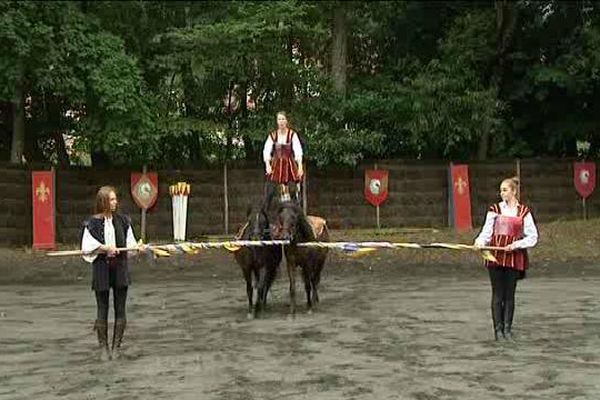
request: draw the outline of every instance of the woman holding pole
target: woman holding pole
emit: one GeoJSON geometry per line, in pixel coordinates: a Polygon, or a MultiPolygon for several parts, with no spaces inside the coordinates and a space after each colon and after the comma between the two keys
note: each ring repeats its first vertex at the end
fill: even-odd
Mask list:
{"type": "Polygon", "coordinates": [[[117,212],[118,206],[118,201],[115,189],[110,186],[104,186],[99,189],[96,198],[96,214],[85,221],[81,245],[81,250],[87,254],[82,256],[85,261],[93,264],[92,287],[95,293],[97,308],[97,315],[94,327],[96,331],[100,348],[100,359],[105,360],[119,357],[120,348],[126,325],[126,303],[128,287],[131,283],[127,260],[127,252],[118,251],[119,248],[138,248],[143,251],[143,246],[138,246],[133,231],[130,218],[117,212]],[[109,293],[111,287],[113,291],[114,315],[113,339],[111,350],[108,344],[108,327],[109,293]]]}
{"type": "Polygon", "coordinates": [[[501,183],[500,190],[501,202],[494,204],[489,207],[483,227],[474,244],[479,247],[490,246],[505,248],[494,252],[495,261],[486,261],[486,266],[489,272],[492,290],[491,308],[495,339],[513,340],[512,327],[515,305],[515,293],[518,280],[523,279],[529,263],[527,249],[536,246],[538,239],[538,232],[532,215],[528,207],[519,203],[519,181],[517,177],[504,179],[501,183]]]}

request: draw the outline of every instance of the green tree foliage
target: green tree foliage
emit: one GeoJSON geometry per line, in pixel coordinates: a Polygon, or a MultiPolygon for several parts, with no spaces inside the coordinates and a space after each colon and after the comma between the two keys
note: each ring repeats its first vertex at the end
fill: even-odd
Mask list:
{"type": "Polygon", "coordinates": [[[305,1],[251,2],[138,1],[20,2],[0,0],[0,157],[8,158],[18,119],[16,104],[24,105],[24,151],[27,161],[74,162],[63,139],[68,135],[79,149],[91,152],[95,163],[168,166],[197,165],[242,158],[259,164],[263,140],[275,124],[275,112],[286,110],[305,143],[307,158],[322,166],[336,164],[354,165],[362,159],[389,158],[440,158],[467,159],[479,156],[577,156],[577,141],[590,142],[589,156],[600,154],[600,133],[597,128],[600,60],[600,7],[593,1],[485,2],[450,1],[368,2],[305,1]],[[340,90],[341,78],[332,71],[332,59],[340,72],[339,59],[331,58],[335,47],[336,54],[345,54],[344,90],[340,90]],[[340,21],[339,7],[343,7],[343,28],[340,21]]]}

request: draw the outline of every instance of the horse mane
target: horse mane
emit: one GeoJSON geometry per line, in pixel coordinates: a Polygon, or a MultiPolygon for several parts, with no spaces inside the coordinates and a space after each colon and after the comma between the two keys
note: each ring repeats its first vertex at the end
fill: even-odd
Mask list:
{"type": "MultiPolygon", "coordinates": [[[[246,218],[247,218],[245,223],[239,230],[235,237],[237,240],[241,239],[246,240],[250,237],[251,229],[256,222],[255,218],[256,214],[261,214],[265,219],[267,227],[268,229],[270,219],[264,207],[254,207],[250,205],[247,207],[246,218]]],[[[265,236],[261,235],[262,239],[266,240],[270,239],[271,235],[268,230],[265,236]]]]}

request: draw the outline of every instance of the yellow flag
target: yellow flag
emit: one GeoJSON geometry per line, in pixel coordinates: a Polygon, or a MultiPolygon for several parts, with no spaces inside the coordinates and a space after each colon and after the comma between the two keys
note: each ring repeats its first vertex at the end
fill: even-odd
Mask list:
{"type": "Polygon", "coordinates": [[[164,250],[157,248],[152,248],[153,254],[157,257],[170,257],[170,253],[164,250]]]}
{"type": "Polygon", "coordinates": [[[225,243],[223,246],[225,249],[231,252],[235,252],[240,250],[242,248],[239,246],[233,245],[229,243],[225,243]]]}
{"type": "Polygon", "coordinates": [[[350,257],[356,258],[371,254],[371,253],[376,251],[378,249],[374,248],[368,248],[364,247],[366,248],[361,248],[357,250],[350,253],[349,254],[350,257]]]}
{"type": "Polygon", "coordinates": [[[198,252],[197,250],[192,248],[186,244],[184,243],[179,244],[179,246],[186,254],[197,254],[198,252]]]}
{"type": "Polygon", "coordinates": [[[492,262],[497,263],[497,260],[490,251],[486,250],[481,252],[483,258],[488,261],[492,262]]]}

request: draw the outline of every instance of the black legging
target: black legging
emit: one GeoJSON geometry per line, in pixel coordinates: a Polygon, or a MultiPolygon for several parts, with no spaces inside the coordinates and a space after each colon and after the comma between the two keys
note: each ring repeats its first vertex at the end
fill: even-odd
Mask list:
{"type": "Polygon", "coordinates": [[[513,319],[515,304],[515,293],[518,279],[519,279],[520,272],[512,268],[502,267],[490,267],[488,268],[492,289],[492,300],[491,304],[492,314],[495,329],[502,331],[511,329],[513,319]]]}
{"type": "MultiPolygon", "coordinates": [[[[115,320],[126,320],[126,303],[128,287],[122,287],[120,288],[113,288],[114,316],[115,320]]],[[[97,319],[106,321],[108,320],[109,304],[109,290],[104,291],[96,291],[97,311],[97,319]]]]}

